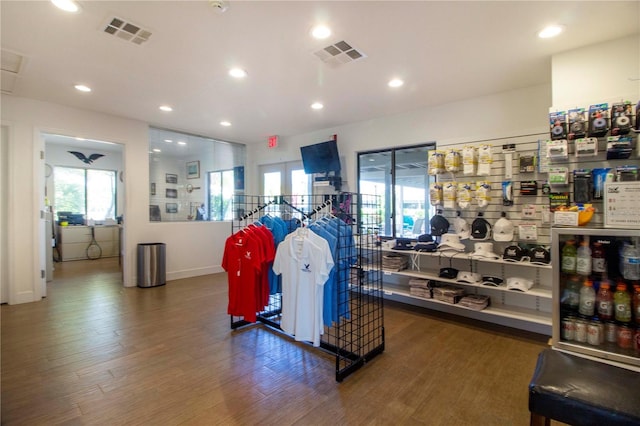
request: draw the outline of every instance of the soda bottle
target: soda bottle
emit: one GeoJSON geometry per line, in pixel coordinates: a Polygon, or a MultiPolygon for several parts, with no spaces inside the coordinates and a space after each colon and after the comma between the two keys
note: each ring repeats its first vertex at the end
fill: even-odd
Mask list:
{"type": "Polygon", "coordinates": [[[576,274],[577,252],[574,240],[568,240],[565,244],[562,251],[562,267],[561,265],[562,272],[569,274],[576,274]]]}
{"type": "Polygon", "coordinates": [[[601,282],[596,298],[596,303],[598,316],[603,320],[611,320],[613,317],[613,296],[610,289],[610,284],[607,282],[601,282]]]}
{"type": "Polygon", "coordinates": [[[606,254],[603,246],[601,242],[596,242],[593,244],[592,255],[592,271],[595,277],[600,278],[606,277],[606,270],[607,266],[606,259],[606,254]]]}
{"type": "Polygon", "coordinates": [[[581,242],[580,246],[576,252],[576,271],[579,275],[588,276],[591,274],[592,268],[592,252],[587,241],[586,240],[581,242]]]}
{"type": "Polygon", "coordinates": [[[614,295],[614,302],[615,320],[622,322],[627,323],[631,321],[631,316],[632,311],[631,304],[631,298],[626,288],[626,284],[622,283],[618,283],[614,295]]]}
{"type": "Polygon", "coordinates": [[[595,291],[593,288],[593,283],[589,280],[585,280],[579,294],[579,313],[582,315],[588,316],[590,317],[594,315],[595,311],[595,302],[596,296],[595,291]]]}

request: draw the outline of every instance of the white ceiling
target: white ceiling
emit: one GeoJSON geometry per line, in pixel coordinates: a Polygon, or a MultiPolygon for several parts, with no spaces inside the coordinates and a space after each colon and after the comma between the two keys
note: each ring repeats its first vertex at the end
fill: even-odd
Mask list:
{"type": "Polygon", "coordinates": [[[555,53],[636,33],[640,30],[640,1],[565,2],[519,1],[504,2],[364,1],[341,2],[291,1],[230,1],[228,11],[219,14],[209,1],[81,1],[81,13],[65,14],[47,1],[0,1],[2,49],[24,55],[26,59],[13,87],[13,94],[141,120],[152,125],[242,143],[266,142],[268,135],[287,136],[498,92],[550,82],[550,57],[555,53]],[[333,69],[312,53],[342,39],[364,53],[368,57],[333,69]],[[102,28],[114,17],[122,18],[153,32],[148,42],[139,46],[106,34],[102,28]],[[539,40],[534,34],[549,22],[566,25],[566,31],[557,39],[539,40]],[[308,36],[312,25],[322,22],[331,26],[334,35],[323,42],[308,36]],[[246,69],[249,77],[239,82],[226,74],[233,65],[246,69]],[[395,76],[405,79],[405,86],[393,90],[385,84],[395,76]],[[89,95],[72,89],[75,83],[85,83],[94,89],[89,95]],[[322,111],[310,110],[309,105],[318,99],[326,105],[322,111]],[[170,104],[175,109],[171,114],[158,111],[159,104],[170,104]],[[233,123],[228,129],[218,125],[222,119],[233,123]]]}

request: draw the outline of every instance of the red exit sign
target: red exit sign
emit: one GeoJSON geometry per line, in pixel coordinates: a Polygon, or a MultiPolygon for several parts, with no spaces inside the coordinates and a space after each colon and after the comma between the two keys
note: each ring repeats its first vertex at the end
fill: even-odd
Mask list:
{"type": "Polygon", "coordinates": [[[268,148],[276,148],[278,145],[278,136],[276,135],[272,136],[269,136],[268,139],[268,148]]]}

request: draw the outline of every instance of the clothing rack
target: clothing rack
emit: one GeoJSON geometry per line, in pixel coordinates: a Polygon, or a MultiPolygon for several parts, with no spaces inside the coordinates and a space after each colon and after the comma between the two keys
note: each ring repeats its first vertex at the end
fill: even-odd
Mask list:
{"type": "MultiPolygon", "coordinates": [[[[369,196],[352,193],[342,193],[335,195],[278,196],[274,197],[243,195],[234,196],[233,207],[236,217],[232,222],[232,235],[240,231],[264,214],[283,218],[288,217],[287,226],[290,233],[300,226],[313,228],[314,221],[333,220],[338,228],[337,248],[333,251],[335,280],[331,291],[339,317],[328,325],[325,320],[323,333],[320,338],[320,348],[335,355],[335,377],[338,382],[359,369],[370,360],[385,350],[384,330],[381,249],[373,235],[372,229],[376,228],[379,220],[380,200],[378,196],[369,196]]],[[[246,321],[244,317],[230,316],[230,328],[235,329],[255,324],[262,324],[282,332],[282,290],[270,293],[268,305],[261,311],[256,313],[256,323],[246,321]]]]}

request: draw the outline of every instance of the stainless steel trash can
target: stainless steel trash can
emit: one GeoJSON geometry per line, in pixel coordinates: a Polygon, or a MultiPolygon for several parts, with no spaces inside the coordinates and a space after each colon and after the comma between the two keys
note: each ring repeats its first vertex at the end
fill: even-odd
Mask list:
{"type": "Polygon", "coordinates": [[[137,286],[144,288],[166,285],[166,243],[142,243],[137,245],[137,286]]]}

